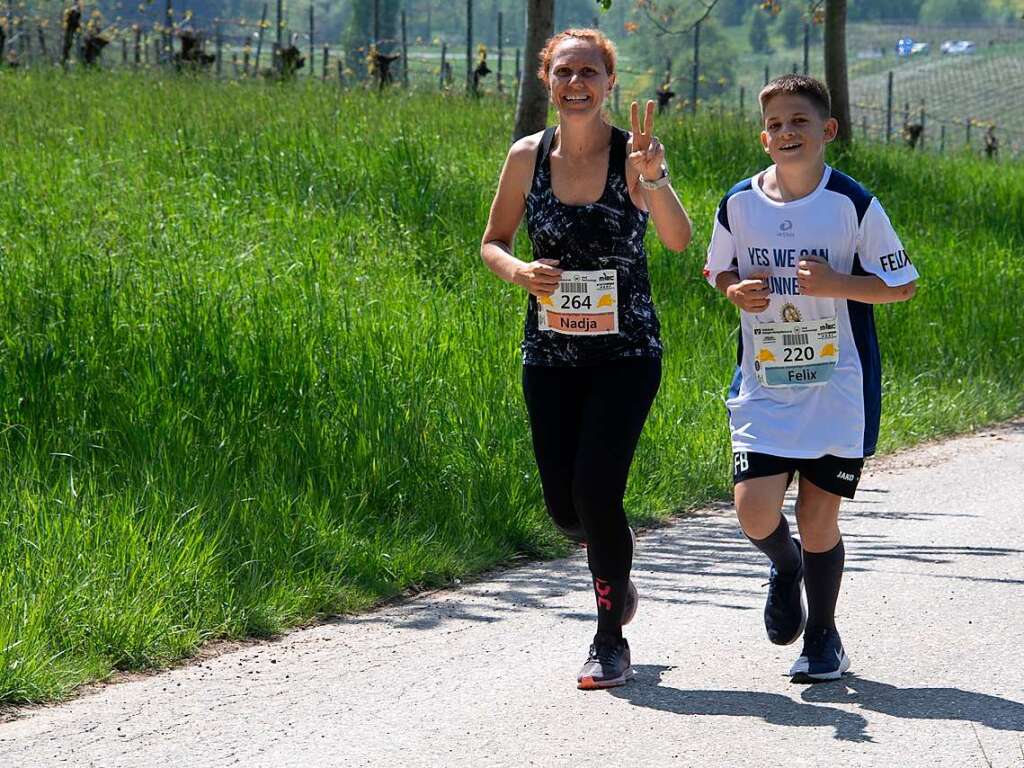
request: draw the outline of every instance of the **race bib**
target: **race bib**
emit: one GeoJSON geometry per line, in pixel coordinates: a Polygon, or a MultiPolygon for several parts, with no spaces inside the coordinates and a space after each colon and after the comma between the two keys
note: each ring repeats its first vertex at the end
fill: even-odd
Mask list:
{"type": "Polygon", "coordinates": [[[557,289],[552,295],[538,298],[538,329],[571,335],[602,335],[618,333],[618,307],[617,272],[613,269],[594,271],[564,271],[557,289]]]}
{"type": "Polygon", "coordinates": [[[801,387],[823,385],[830,380],[839,356],[838,335],[836,317],[810,321],[767,323],[753,325],[754,357],[754,368],[759,382],[765,387],[801,387]]]}

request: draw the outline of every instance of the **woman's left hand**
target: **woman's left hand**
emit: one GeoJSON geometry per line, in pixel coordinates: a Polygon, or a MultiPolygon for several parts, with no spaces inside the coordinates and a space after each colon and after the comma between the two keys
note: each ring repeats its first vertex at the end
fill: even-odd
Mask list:
{"type": "Polygon", "coordinates": [[[652,134],[655,103],[649,99],[646,104],[644,122],[642,130],[639,121],[639,105],[635,100],[631,105],[632,149],[628,157],[630,168],[641,175],[648,181],[655,181],[663,176],[663,169],[665,152],[662,143],[652,134]]]}

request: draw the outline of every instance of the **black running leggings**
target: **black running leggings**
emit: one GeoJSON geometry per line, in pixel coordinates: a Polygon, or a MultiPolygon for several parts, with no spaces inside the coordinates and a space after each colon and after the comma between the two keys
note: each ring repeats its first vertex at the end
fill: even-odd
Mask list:
{"type": "Polygon", "coordinates": [[[523,366],[523,388],[532,430],[533,444],[547,508],[555,524],[569,535],[586,539],[590,570],[595,578],[618,580],[627,578],[632,564],[632,546],[623,504],[629,470],[642,429],[660,384],[661,360],[652,358],[630,358],[592,366],[566,367],[523,366]]]}

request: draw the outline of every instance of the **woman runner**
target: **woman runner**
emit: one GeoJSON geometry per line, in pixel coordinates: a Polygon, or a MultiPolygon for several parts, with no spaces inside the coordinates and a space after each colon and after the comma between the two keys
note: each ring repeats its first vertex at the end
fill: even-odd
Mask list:
{"type": "Polygon", "coordinates": [[[683,251],[692,235],[689,218],[670,184],[662,144],[652,134],[654,102],[647,102],[642,130],[636,101],[631,106],[632,135],[609,124],[602,108],[615,83],[616,54],[612,43],[596,29],[569,29],[550,38],[541,54],[539,72],[558,114],[558,125],[516,141],[508,153],[482,241],[481,258],[497,276],[529,291],[523,344],[523,387],[546,507],[556,526],[574,540],[585,541],[597,606],[597,630],[577,682],[583,690],[621,685],[632,677],[629,647],[621,632],[634,613],[638,596],[629,578],[634,542],[622,505],[628,474],[640,433],[660,383],[662,345],[651,295],[643,240],[649,215],[663,244],[672,251],[683,251]],[[525,213],[535,261],[525,263],[512,254],[512,241],[525,213]]]}

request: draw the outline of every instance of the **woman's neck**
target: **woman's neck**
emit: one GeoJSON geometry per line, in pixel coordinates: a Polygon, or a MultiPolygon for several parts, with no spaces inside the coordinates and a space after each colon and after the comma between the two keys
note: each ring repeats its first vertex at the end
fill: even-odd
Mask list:
{"type": "Polygon", "coordinates": [[[608,145],[611,127],[599,113],[594,118],[583,121],[576,120],[560,121],[559,125],[558,144],[559,153],[565,157],[585,157],[602,150],[608,145]]]}

